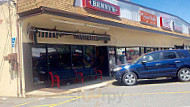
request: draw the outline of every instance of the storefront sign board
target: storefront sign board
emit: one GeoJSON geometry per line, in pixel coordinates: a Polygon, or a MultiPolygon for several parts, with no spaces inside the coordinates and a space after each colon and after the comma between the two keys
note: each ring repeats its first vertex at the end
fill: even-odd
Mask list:
{"type": "Polygon", "coordinates": [[[108,13],[119,16],[120,14],[120,7],[116,5],[110,3],[102,0],[83,0],[83,5],[84,7],[99,11],[100,11],[108,13]]]}
{"type": "Polygon", "coordinates": [[[174,21],[173,24],[173,28],[175,32],[183,33],[182,32],[182,24],[180,22],[176,21],[174,21]]]}
{"type": "Polygon", "coordinates": [[[162,17],[160,17],[160,26],[165,29],[171,30],[172,26],[171,27],[171,22],[172,22],[170,18],[162,17]]]}
{"type": "Polygon", "coordinates": [[[141,22],[147,24],[153,25],[157,26],[157,16],[146,12],[141,10],[140,11],[141,22]]]}

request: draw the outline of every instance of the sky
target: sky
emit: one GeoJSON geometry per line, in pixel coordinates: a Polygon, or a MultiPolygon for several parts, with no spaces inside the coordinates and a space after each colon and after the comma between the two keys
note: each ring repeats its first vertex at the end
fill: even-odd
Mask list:
{"type": "Polygon", "coordinates": [[[129,0],[131,1],[138,4],[151,8],[165,12],[166,12],[179,17],[188,22],[189,24],[190,22],[190,0],[129,0]]]}

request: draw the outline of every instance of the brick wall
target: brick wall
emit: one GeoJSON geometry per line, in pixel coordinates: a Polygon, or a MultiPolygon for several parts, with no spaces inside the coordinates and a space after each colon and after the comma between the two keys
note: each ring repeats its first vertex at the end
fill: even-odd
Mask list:
{"type": "Polygon", "coordinates": [[[189,36],[190,35],[177,33],[175,32],[167,31],[157,27],[155,27],[144,25],[138,22],[125,19],[121,19],[112,15],[95,11],[91,10],[87,10],[81,7],[75,7],[74,5],[74,1],[76,0],[18,0],[17,7],[18,13],[21,13],[32,9],[39,8],[41,6],[57,9],[67,11],[73,13],[81,14],[84,15],[89,16],[100,19],[107,20],[124,24],[134,26],[136,26],[149,29],[161,31],[171,33],[185,36],[189,36]]]}

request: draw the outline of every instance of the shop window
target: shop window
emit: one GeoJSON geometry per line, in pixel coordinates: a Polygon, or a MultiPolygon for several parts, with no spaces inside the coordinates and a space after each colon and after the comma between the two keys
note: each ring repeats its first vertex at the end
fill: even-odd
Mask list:
{"type": "Polygon", "coordinates": [[[153,51],[158,51],[160,49],[158,48],[153,48],[153,51]]]}
{"type": "Polygon", "coordinates": [[[60,72],[71,68],[71,63],[70,50],[68,45],[64,45],[60,46],[49,46],[48,49],[49,63],[48,62],[49,66],[49,70],[53,71],[54,72],[60,72]]]}
{"type": "MultiPolygon", "coordinates": [[[[139,47],[135,47],[131,48],[126,48],[126,52],[127,56],[126,54],[127,58],[127,62],[132,62],[130,61],[134,60],[139,57],[139,47]]],[[[141,49],[141,51],[142,51],[142,50],[141,49]]]]}
{"type": "Polygon", "coordinates": [[[151,48],[151,52],[155,51],[154,50],[154,48],[151,48]]]}
{"type": "Polygon", "coordinates": [[[115,51],[114,47],[109,47],[109,64],[110,70],[115,67],[116,64],[115,59],[116,61],[115,56],[115,51]]]}
{"type": "Polygon", "coordinates": [[[91,68],[95,66],[95,47],[93,46],[85,46],[85,68],[91,68]]]}
{"type": "Polygon", "coordinates": [[[48,77],[47,66],[47,58],[46,47],[44,46],[37,46],[39,47],[35,46],[37,47],[32,47],[32,57],[33,73],[33,79],[34,85],[42,84],[46,82],[47,82],[48,78],[46,77],[48,77]]]}
{"type": "Polygon", "coordinates": [[[83,64],[84,66],[83,57],[83,46],[78,45],[76,46],[71,46],[72,56],[72,68],[75,69],[83,68],[84,67],[83,64]]]}
{"type": "Polygon", "coordinates": [[[147,53],[151,52],[151,48],[147,47],[146,48],[146,53],[147,53]]]}
{"type": "Polygon", "coordinates": [[[140,47],[140,55],[143,55],[145,52],[145,48],[144,47],[140,47]]]}
{"type": "Polygon", "coordinates": [[[127,63],[126,62],[126,57],[125,52],[125,48],[116,48],[116,56],[117,60],[116,58],[117,64],[118,65],[127,63]]]}

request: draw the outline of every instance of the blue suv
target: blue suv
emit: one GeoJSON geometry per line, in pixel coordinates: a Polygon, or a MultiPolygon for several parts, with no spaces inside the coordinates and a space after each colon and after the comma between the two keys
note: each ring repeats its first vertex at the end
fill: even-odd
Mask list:
{"type": "Polygon", "coordinates": [[[137,83],[137,79],[148,79],[162,77],[168,77],[177,78],[181,81],[189,81],[190,79],[190,52],[187,50],[166,50],[162,51],[159,51],[153,52],[143,55],[138,58],[134,60],[130,63],[125,64],[115,67],[111,72],[112,76],[117,80],[124,83],[126,85],[134,85],[137,83]]]}

